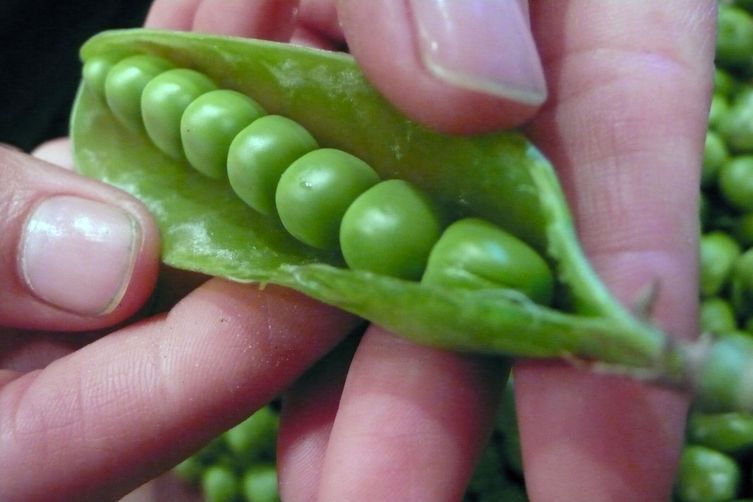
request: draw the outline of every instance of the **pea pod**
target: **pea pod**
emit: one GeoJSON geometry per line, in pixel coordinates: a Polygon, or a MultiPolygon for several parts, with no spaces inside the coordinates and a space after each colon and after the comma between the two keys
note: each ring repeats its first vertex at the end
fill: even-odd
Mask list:
{"type": "MultiPolygon", "coordinates": [[[[189,69],[205,75],[219,89],[248,97],[268,114],[281,116],[300,125],[314,140],[304,144],[346,152],[369,165],[381,180],[399,179],[420,191],[447,221],[476,218],[497,226],[536,251],[556,273],[554,305],[541,306],[513,287],[483,288],[456,287],[444,281],[393,278],[379,270],[350,270],[337,249],[305,244],[293,237],[270,210],[268,199],[244,188],[240,191],[262,210],[258,213],[233,191],[234,178],[218,172],[214,157],[210,169],[192,169],[182,156],[169,155],[153,144],[143,129],[124,126],[94,86],[82,84],[70,123],[78,171],[120,187],[141,199],[158,219],[163,241],[162,259],[171,266],[245,282],[274,283],[293,288],[322,301],[350,311],[414,341],[457,350],[534,357],[563,357],[596,360],[657,375],[662,382],[711,389],[695,379],[700,358],[691,348],[669,343],[661,331],[619,304],[594,273],[578,242],[566,202],[551,163],[518,131],[510,131],[473,137],[441,135],[403,117],[370,86],[350,56],[263,41],[164,31],[124,30],[102,33],[86,43],[81,52],[83,62],[118,61],[135,55],[162,58],[172,67],[189,69]]],[[[233,145],[230,132],[216,141],[233,145]]],[[[232,126],[233,135],[240,132],[241,122],[232,126]]]]}

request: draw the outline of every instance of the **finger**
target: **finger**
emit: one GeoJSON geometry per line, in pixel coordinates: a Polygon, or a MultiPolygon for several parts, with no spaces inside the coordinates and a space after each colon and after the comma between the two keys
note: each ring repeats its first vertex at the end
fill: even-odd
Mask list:
{"type": "MultiPolygon", "coordinates": [[[[700,168],[713,67],[715,2],[703,1],[636,2],[571,0],[554,8],[546,2],[532,3],[532,18],[544,60],[549,61],[551,102],[532,125],[531,134],[556,165],[569,196],[585,250],[600,275],[620,300],[629,306],[646,286],[659,280],[659,294],[653,310],[654,320],[669,334],[688,337],[696,333],[697,275],[697,204],[700,168]]],[[[589,375],[557,365],[526,364],[515,370],[527,486],[533,500],[667,500],[682,439],[686,402],[674,394],[619,380],[589,375]]]]}
{"type": "Polygon", "coordinates": [[[288,42],[293,31],[298,0],[204,0],[198,5],[191,30],[196,31],[288,42]]]}
{"type": "Polygon", "coordinates": [[[38,158],[47,162],[64,168],[70,170],[74,170],[74,164],[70,141],[68,137],[64,137],[47,141],[34,149],[31,153],[34,157],[38,158]]]}
{"type": "Polygon", "coordinates": [[[392,0],[377,2],[365,2],[358,0],[345,0],[339,3],[338,13],[349,48],[373,84],[395,105],[410,117],[436,129],[453,133],[474,133],[518,125],[533,115],[546,96],[546,88],[542,68],[528,23],[525,2],[504,0],[475,0],[460,2],[413,0],[392,0]]]}
{"type": "Polygon", "coordinates": [[[147,15],[145,22],[145,27],[154,28],[187,31],[191,29],[196,11],[202,0],[154,0],[147,15]]]}
{"type": "Polygon", "coordinates": [[[339,403],[349,364],[361,337],[352,335],[335,350],[297,381],[283,396],[277,450],[277,465],[281,499],[301,501],[316,499],[325,452],[339,403]]]}
{"type": "Polygon", "coordinates": [[[336,0],[301,0],[297,17],[299,26],[303,27],[318,34],[323,38],[328,39],[333,46],[344,43],[344,37],[341,26],[338,19],[336,0]]]}
{"type": "Polygon", "coordinates": [[[61,500],[114,500],[178,462],[273,398],[352,329],[359,320],[288,290],[267,285],[265,289],[213,279],[190,294],[167,315],[151,319],[103,338],[36,373],[27,374],[7,384],[0,393],[0,428],[4,444],[0,450],[0,482],[5,500],[46,501],[53,492],[61,500]]]}
{"type": "Polygon", "coordinates": [[[0,232],[3,236],[0,242],[0,325],[27,329],[70,330],[93,329],[114,324],[133,314],[149,296],[157,275],[159,248],[157,231],[145,208],[131,197],[112,187],[93,181],[29,156],[6,149],[0,149],[0,232]]]}
{"type": "Polygon", "coordinates": [[[498,361],[474,358],[412,344],[373,326],[364,335],[350,368],[326,453],[319,491],[319,500],[460,500],[491,428],[495,410],[506,375],[498,361]]]}

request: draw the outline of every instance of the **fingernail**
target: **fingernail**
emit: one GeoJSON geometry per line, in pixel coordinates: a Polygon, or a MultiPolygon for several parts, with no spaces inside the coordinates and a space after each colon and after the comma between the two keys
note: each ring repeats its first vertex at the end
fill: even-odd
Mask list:
{"type": "Polygon", "coordinates": [[[546,98],[547,91],[542,65],[530,29],[526,0],[409,0],[417,33],[419,51],[424,65],[435,77],[454,86],[484,93],[531,105],[540,105],[546,98]]]}
{"type": "Polygon", "coordinates": [[[27,220],[21,241],[19,261],[22,278],[35,296],[51,305],[76,314],[93,316],[107,314],[119,304],[130,280],[141,238],[140,229],[135,219],[122,209],[100,202],[67,195],[48,198],[36,206],[27,220]]]}

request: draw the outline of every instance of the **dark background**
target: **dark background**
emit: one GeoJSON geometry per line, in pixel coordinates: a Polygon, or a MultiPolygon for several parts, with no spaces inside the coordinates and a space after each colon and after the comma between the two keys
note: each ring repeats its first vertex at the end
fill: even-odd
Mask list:
{"type": "Polygon", "coordinates": [[[28,151],[46,139],[66,135],[70,110],[80,77],[81,66],[78,57],[78,50],[85,40],[97,32],[113,28],[141,26],[152,0],[0,0],[0,142],[14,145],[28,151]]]}

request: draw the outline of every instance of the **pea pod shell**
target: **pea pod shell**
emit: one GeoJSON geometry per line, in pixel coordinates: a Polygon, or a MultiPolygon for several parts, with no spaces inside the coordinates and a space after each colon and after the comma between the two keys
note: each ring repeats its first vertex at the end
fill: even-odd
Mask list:
{"type": "Polygon", "coordinates": [[[123,127],[94,92],[82,86],[73,112],[71,132],[78,171],[118,186],[140,198],[157,218],[163,236],[163,260],[172,266],[242,281],[273,282],[292,287],[319,299],[347,309],[414,339],[456,349],[538,356],[575,354],[632,364],[649,364],[660,358],[664,338],[631,315],[615,301],[592,270],[577,241],[568,208],[552,166],[520,132],[512,131],[473,137],[441,135],[403,117],[370,86],[351,56],[270,42],[198,34],[137,29],[106,32],[91,38],[80,51],[83,60],[145,54],[160,56],[177,66],[201,71],[221,88],[236,90],[254,99],[269,113],[284,115],[304,126],[322,147],[343,149],[370,164],[382,179],[401,178],[423,189],[451,217],[479,217],[501,226],[543,254],[557,272],[562,299],[557,307],[580,314],[573,315],[538,306],[504,290],[493,295],[456,292],[344,269],[339,255],[304,246],[287,234],[277,220],[258,214],[243,203],[224,180],[211,180],[157,150],[142,133],[123,127]],[[409,300],[397,309],[384,295],[409,300]],[[539,337],[541,341],[521,340],[523,331],[539,337]],[[516,336],[496,341],[504,331],[515,332],[516,336]],[[587,337],[604,332],[598,343],[587,337]]]}

